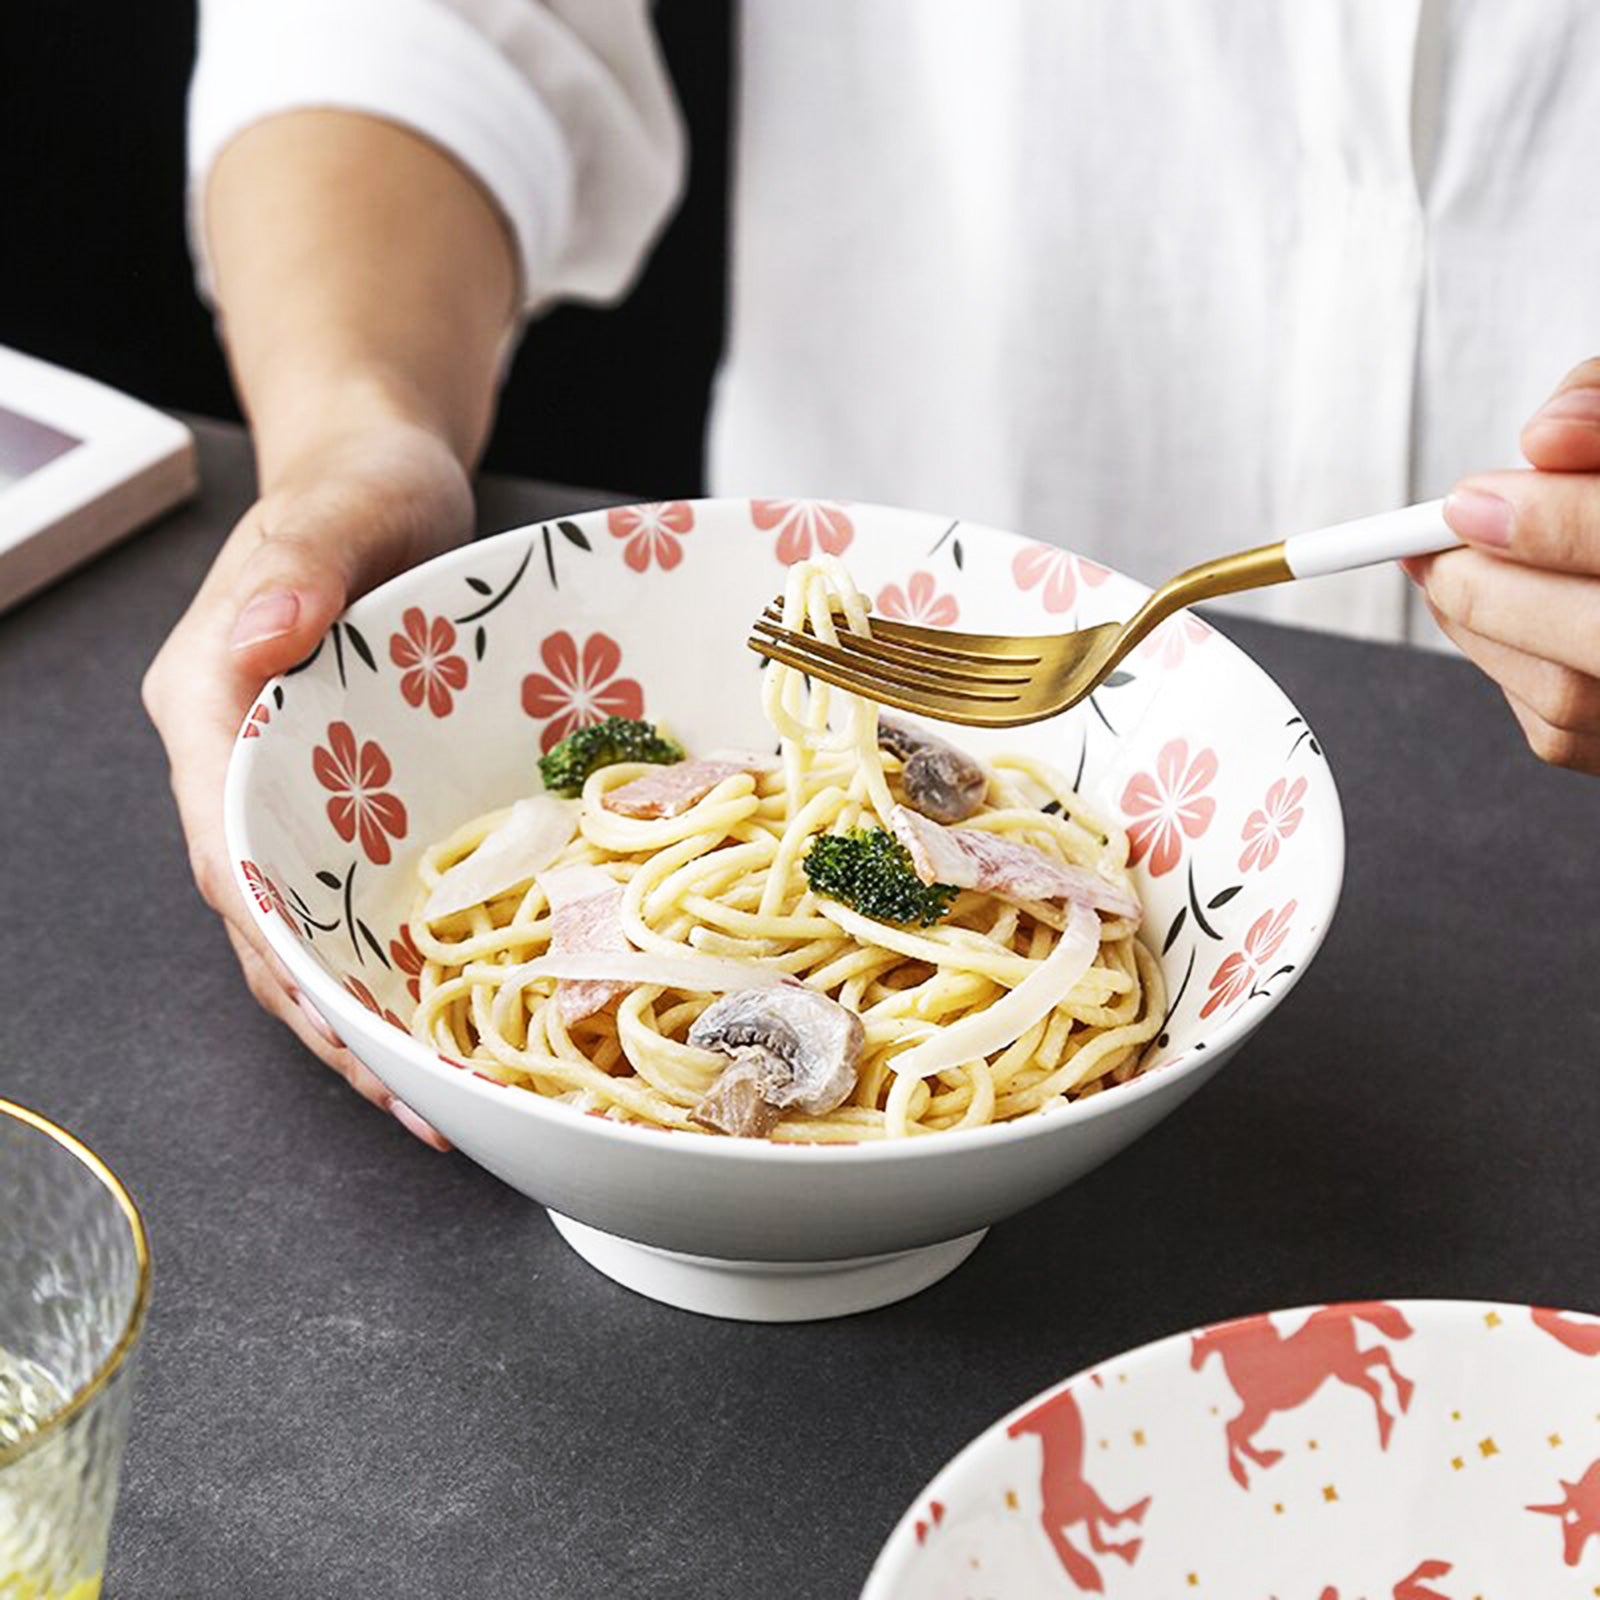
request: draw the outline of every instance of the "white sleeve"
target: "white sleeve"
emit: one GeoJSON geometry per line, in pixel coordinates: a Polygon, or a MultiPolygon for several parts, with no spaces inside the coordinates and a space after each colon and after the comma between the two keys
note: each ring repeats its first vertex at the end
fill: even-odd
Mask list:
{"type": "Polygon", "coordinates": [[[523,304],[529,309],[559,296],[603,302],[624,292],[681,193],[685,164],[683,127],[649,21],[648,0],[201,0],[198,53],[189,100],[189,230],[201,291],[211,295],[203,207],[207,175],[222,148],[247,126],[282,111],[314,107],[356,110],[400,124],[443,148],[471,172],[501,209],[516,239],[523,304]]]}

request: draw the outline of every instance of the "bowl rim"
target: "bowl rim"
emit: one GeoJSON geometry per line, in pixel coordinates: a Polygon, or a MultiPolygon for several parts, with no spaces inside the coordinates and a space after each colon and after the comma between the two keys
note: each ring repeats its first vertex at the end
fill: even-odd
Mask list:
{"type": "MultiPolygon", "coordinates": [[[[348,1046],[351,1036],[364,1036],[397,1052],[408,1064],[485,1100],[570,1131],[581,1127],[630,1147],[641,1137],[654,1141],[652,1148],[676,1148],[734,1164],[794,1160],[841,1164],[912,1161],[1041,1137],[1060,1128],[1096,1120],[1166,1089],[1232,1053],[1295,989],[1324,943],[1342,898],[1347,850],[1343,805],[1330,762],[1322,760],[1331,802],[1330,838],[1321,873],[1332,884],[1326,908],[1301,959],[1269,998],[1263,1011],[1237,1006],[1215,1031],[1171,1060],[1126,1082],[1051,1111],[969,1129],[944,1130],[950,1137],[824,1143],[680,1137],[663,1146],[659,1136],[679,1131],[609,1119],[494,1080],[455,1064],[360,1004],[321,965],[282,919],[260,910],[243,875],[242,862],[253,859],[246,800],[261,741],[234,738],[224,787],[224,833],[234,882],[264,937],[306,995],[348,1046]]],[[[338,618],[361,623],[420,578],[524,536],[543,525],[544,518],[468,541],[403,571],[358,598],[338,618]]],[[[1243,661],[1311,731],[1311,724],[1269,672],[1207,618],[1224,652],[1243,661]]],[[[943,527],[951,520],[926,511],[850,500],[852,510],[923,519],[943,527]]],[[[1038,543],[1024,535],[962,519],[963,530],[1019,546],[1038,543]]],[[[747,509],[751,497],[723,496],[688,500],[695,509],[747,509]]],[[[1106,570],[1148,596],[1149,587],[1114,568],[1106,570]]],[[[599,515],[618,508],[601,504],[571,517],[599,515]]],[[[283,680],[281,673],[268,681],[262,694],[283,680]]]]}
{"type": "MultiPolygon", "coordinates": [[[[1256,1312],[1243,1311],[1226,1318],[1161,1335],[1097,1361],[1090,1362],[1026,1398],[976,1432],[919,1487],[881,1545],[861,1591],[860,1600],[896,1600],[889,1586],[898,1579],[908,1557],[907,1539],[913,1538],[917,1511],[927,1500],[940,1498],[939,1487],[954,1478],[1007,1426],[1045,1401],[1096,1374],[1101,1376],[1165,1358],[1167,1350],[1251,1316],[1287,1317],[1370,1302],[1345,1298],[1256,1312]]],[[[1517,1302],[1450,1297],[1387,1297],[1373,1296],[1415,1322],[1434,1318],[1454,1328],[1491,1313],[1519,1315],[1554,1309],[1556,1315],[1593,1317],[1598,1314],[1517,1302]]]]}

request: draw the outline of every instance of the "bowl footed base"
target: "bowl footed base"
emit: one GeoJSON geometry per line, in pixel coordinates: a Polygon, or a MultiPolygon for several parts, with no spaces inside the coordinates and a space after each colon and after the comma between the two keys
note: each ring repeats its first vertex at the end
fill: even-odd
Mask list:
{"type": "Polygon", "coordinates": [[[550,1211],[549,1219],[568,1244],[589,1264],[614,1281],[643,1296],[697,1314],[735,1320],[765,1322],[799,1322],[848,1315],[887,1305],[921,1292],[953,1271],[978,1247],[987,1229],[928,1246],[876,1256],[813,1262],[729,1260],[676,1252],[620,1238],[550,1211]]]}

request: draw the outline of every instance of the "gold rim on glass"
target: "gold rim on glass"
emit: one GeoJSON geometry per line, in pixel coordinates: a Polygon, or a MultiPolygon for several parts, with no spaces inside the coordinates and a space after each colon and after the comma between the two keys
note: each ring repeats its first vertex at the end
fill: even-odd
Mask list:
{"type": "Polygon", "coordinates": [[[122,1181],[98,1155],[83,1142],[41,1114],[0,1097],[0,1117],[8,1117],[48,1136],[86,1167],[109,1192],[125,1216],[131,1232],[138,1269],[138,1281],[132,1307],[119,1340],[90,1380],[30,1433],[10,1446],[0,1447],[0,1470],[15,1462],[78,1415],[111,1382],[133,1348],[142,1329],[150,1298],[151,1266],[147,1232],[140,1210],[122,1181]]]}

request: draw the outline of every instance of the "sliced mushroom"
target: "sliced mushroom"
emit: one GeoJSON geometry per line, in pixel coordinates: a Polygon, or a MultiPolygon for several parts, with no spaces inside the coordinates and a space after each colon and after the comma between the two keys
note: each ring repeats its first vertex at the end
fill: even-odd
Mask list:
{"type": "Polygon", "coordinates": [[[778,1087],[778,1075],[783,1070],[764,1049],[735,1051],[733,1060],[690,1114],[692,1120],[712,1130],[739,1137],[765,1137],[783,1116],[783,1109],[764,1097],[768,1086],[778,1087]]]}
{"type": "Polygon", "coordinates": [[[878,746],[903,761],[901,782],[909,806],[943,824],[957,822],[972,816],[982,805],[988,786],[988,773],[981,763],[955,746],[918,727],[891,716],[880,714],[878,722],[878,746]]]}
{"type": "Polygon", "coordinates": [[[740,1136],[764,1136],[788,1109],[819,1116],[841,1105],[854,1088],[865,1033],[859,1017],[818,991],[797,985],[735,992],[711,1004],[692,1025],[687,1039],[691,1046],[727,1053],[733,1061],[690,1114],[701,1125],[740,1136]]]}

